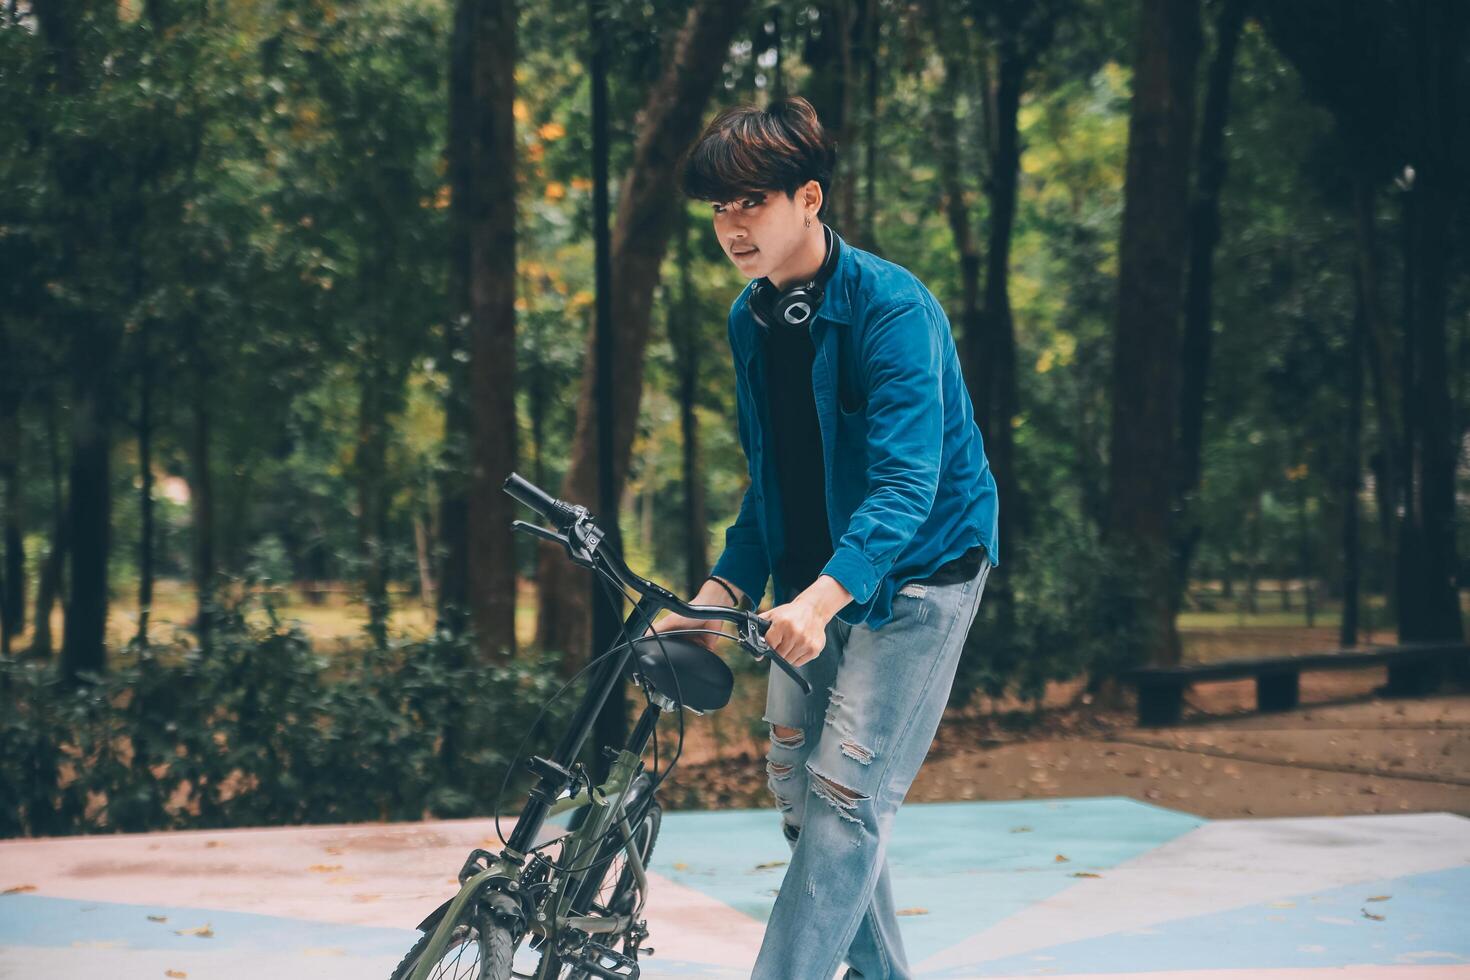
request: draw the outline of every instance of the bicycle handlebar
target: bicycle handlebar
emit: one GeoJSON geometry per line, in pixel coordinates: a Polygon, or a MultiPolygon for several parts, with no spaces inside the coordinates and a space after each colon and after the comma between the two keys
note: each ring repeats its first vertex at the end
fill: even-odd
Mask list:
{"type": "Polygon", "coordinates": [[[757,659],[768,658],[796,682],[805,695],[812,693],[809,681],[764,641],[764,634],[771,624],[756,613],[722,605],[693,605],[686,603],[669,590],[632,572],[613,548],[604,543],[605,533],[599,528],[586,508],[559,500],[514,472],[504,481],[503,490],[557,527],[555,532],[524,521],[514,520],[512,528],[563,544],[572,559],[612,578],[624,587],[631,588],[660,607],[689,618],[730,622],[741,629],[736,641],[757,659]]]}
{"type": "Polygon", "coordinates": [[[558,531],[564,534],[579,516],[577,509],[555,498],[513,471],[504,482],[503,489],[511,496],[532,509],[556,526],[558,531]]]}

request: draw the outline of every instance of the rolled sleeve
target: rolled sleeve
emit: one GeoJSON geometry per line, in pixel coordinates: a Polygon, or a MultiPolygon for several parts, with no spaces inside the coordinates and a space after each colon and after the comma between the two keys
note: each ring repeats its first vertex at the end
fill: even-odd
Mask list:
{"type": "Polygon", "coordinates": [[[750,598],[753,608],[759,607],[765,592],[770,572],[767,552],[757,511],[756,488],[752,485],[747,488],[736,521],[726,529],[726,545],[711,573],[728,579],[750,598]]]}
{"type": "Polygon", "coordinates": [[[744,393],[750,389],[743,375],[743,360],[735,339],[733,325],[734,313],[739,303],[738,297],[727,322],[727,332],[735,367],[738,434],[751,479],[744,494],[736,521],[725,530],[726,545],[711,573],[728,579],[749,597],[753,608],[758,608],[764,596],[770,573],[770,561],[763,530],[760,493],[756,483],[755,467],[752,462],[751,425],[744,393]]]}
{"type": "Polygon", "coordinates": [[[938,483],[943,437],[942,346],[934,318],[926,307],[917,303],[890,310],[869,328],[863,358],[866,366],[868,439],[867,495],[851,517],[823,571],[841,583],[859,604],[868,603],[887,572],[931,512],[938,483]]]}

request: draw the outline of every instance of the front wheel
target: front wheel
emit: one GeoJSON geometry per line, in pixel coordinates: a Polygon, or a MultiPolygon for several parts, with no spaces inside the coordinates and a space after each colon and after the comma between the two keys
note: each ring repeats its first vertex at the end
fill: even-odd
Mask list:
{"type": "MultiPolygon", "coordinates": [[[[448,945],[426,975],[426,980],[510,980],[515,943],[510,931],[497,923],[487,908],[471,903],[451,933],[448,945]]],[[[392,974],[390,980],[410,980],[436,930],[436,925],[425,932],[407,954],[392,974]]]]}

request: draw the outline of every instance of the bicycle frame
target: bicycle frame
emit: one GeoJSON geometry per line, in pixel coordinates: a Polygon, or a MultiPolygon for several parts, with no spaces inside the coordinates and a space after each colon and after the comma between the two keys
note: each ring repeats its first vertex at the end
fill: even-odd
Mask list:
{"type": "MultiPolygon", "coordinates": [[[[509,929],[518,945],[528,930],[551,939],[563,929],[576,929],[587,935],[619,932],[636,922],[642,903],[628,916],[586,916],[571,907],[587,874],[602,871],[591,867],[554,878],[549,898],[532,901],[520,886],[528,855],[534,848],[548,815],[589,804],[588,819],[568,837],[563,852],[573,866],[616,827],[641,894],[646,898],[647,878],[624,810],[642,766],[641,757],[653,733],[661,710],[676,707],[664,694],[651,699],[624,748],[618,751],[606,783],[560,799],[576,779],[571,769],[611,692],[622,682],[635,647],[632,642],[615,645],[620,652],[603,661],[551,759],[534,756],[526,764],[538,777],[509,840],[498,856],[476,848],[460,871],[461,890],[420,925],[421,930],[433,929],[409,980],[421,980],[446,951],[452,930],[469,903],[488,893],[493,916],[509,929]]],[[[563,546],[573,562],[637,591],[640,597],[623,625],[624,636],[642,636],[660,609],[730,621],[740,627],[740,645],[762,660],[771,652],[762,637],[770,623],[751,612],[737,612],[725,606],[689,606],[665,588],[633,574],[616,553],[600,547],[604,536],[584,507],[568,505],[512,472],[502,488],[556,526],[556,532],[519,520],[512,527],[563,546]]],[[[811,683],[782,657],[770,656],[771,663],[785,671],[806,694],[811,683]]],[[[544,956],[537,980],[552,980],[545,975],[558,950],[544,956]]]]}
{"type": "MultiPolygon", "coordinates": [[[[573,866],[596,859],[596,849],[609,829],[616,824],[640,893],[646,894],[647,880],[625,812],[627,793],[642,766],[641,760],[662,709],[651,701],[640,717],[625,747],[619,750],[605,782],[561,799],[574,780],[571,769],[606,700],[617,685],[623,683],[627,665],[635,650],[631,644],[623,644],[621,653],[607,660],[589,688],[551,759],[534,756],[526,763],[539,777],[498,860],[488,861],[486,868],[466,877],[462,871],[460,891],[447,903],[409,979],[424,980],[446,951],[454,928],[466,906],[483,892],[510,895],[520,909],[523,929],[513,930],[519,940],[527,932],[553,936],[563,929],[577,929],[589,934],[620,932],[628,926],[628,916],[593,916],[568,914],[578,887],[588,873],[601,873],[602,867],[561,875],[539,909],[520,894],[519,875],[549,816],[591,803],[589,816],[564,844],[561,863],[573,866]]],[[[628,636],[642,635],[660,606],[647,596],[639,601],[623,625],[628,636]]],[[[556,957],[544,953],[537,980],[554,980],[542,976],[556,957]]],[[[474,851],[465,869],[470,867],[489,852],[474,851]]]]}

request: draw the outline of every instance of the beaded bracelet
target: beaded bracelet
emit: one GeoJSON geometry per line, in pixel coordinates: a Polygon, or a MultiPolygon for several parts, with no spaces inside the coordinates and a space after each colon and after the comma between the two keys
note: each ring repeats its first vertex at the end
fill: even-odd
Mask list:
{"type": "Polygon", "coordinates": [[[734,608],[741,608],[741,601],[727,583],[722,579],[714,575],[708,575],[705,581],[714,581],[722,587],[730,597],[734,608]]]}

